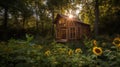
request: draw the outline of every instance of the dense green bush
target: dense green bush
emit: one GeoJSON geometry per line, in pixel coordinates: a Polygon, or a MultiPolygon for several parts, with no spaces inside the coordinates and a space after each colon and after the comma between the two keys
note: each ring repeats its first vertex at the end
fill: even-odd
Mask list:
{"type": "MultiPolygon", "coordinates": [[[[103,67],[101,66],[108,67],[119,67],[120,59],[120,38],[118,37],[113,40],[110,42],[102,41],[102,42],[98,40],[86,39],[83,41],[84,45],[82,44],[84,46],[84,50],[82,47],[71,48],[70,43],[64,44],[54,42],[50,43],[47,45],[43,45],[32,43],[31,43],[33,38],[32,36],[26,35],[27,40],[18,40],[12,39],[7,42],[0,42],[0,66],[3,67],[103,67]],[[108,46],[109,45],[111,46],[108,46]]],[[[75,45],[76,43],[72,43],[72,45],[75,45]]],[[[77,43],[79,45],[81,45],[81,43],[77,43]]]]}

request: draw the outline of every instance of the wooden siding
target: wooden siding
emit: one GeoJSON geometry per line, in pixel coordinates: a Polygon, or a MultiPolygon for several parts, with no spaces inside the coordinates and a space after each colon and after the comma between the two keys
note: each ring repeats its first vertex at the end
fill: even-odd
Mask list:
{"type": "Polygon", "coordinates": [[[56,27],[56,33],[55,31],[56,35],[56,40],[60,42],[62,41],[66,42],[67,41],[76,40],[80,39],[83,35],[88,35],[90,31],[90,26],[87,24],[81,23],[83,22],[74,21],[64,18],[62,18],[60,19],[55,22],[56,24],[55,23],[56,27]]]}

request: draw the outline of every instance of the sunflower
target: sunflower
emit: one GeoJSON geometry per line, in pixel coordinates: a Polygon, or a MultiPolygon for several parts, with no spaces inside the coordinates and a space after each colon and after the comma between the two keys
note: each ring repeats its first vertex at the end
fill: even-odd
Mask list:
{"type": "Polygon", "coordinates": [[[118,37],[113,40],[113,44],[118,47],[119,45],[120,47],[120,38],[118,37]]]}
{"type": "Polygon", "coordinates": [[[82,50],[79,48],[78,47],[75,51],[75,53],[82,53],[82,50]]]}
{"type": "Polygon", "coordinates": [[[120,44],[119,44],[115,47],[120,48],[120,44]]]}
{"type": "Polygon", "coordinates": [[[46,56],[49,56],[51,52],[49,51],[51,50],[47,50],[45,53],[46,56]]]}
{"type": "Polygon", "coordinates": [[[93,53],[98,56],[100,56],[102,53],[102,49],[99,47],[93,47],[93,53]]]}
{"type": "Polygon", "coordinates": [[[70,49],[68,52],[68,55],[72,55],[73,54],[73,50],[70,49]]]}
{"type": "Polygon", "coordinates": [[[93,45],[96,46],[97,46],[97,41],[95,40],[93,40],[93,45]]]}

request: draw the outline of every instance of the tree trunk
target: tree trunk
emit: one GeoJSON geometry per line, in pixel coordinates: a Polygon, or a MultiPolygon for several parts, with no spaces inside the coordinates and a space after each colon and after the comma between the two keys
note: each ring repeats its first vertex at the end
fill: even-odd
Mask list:
{"type": "Polygon", "coordinates": [[[38,0],[36,0],[35,2],[36,8],[35,6],[36,14],[36,30],[38,33],[39,21],[39,15],[38,17],[39,13],[38,10],[39,12],[38,5],[39,5],[38,0]]]}
{"type": "MultiPolygon", "coordinates": [[[[54,35],[54,24],[52,23],[52,26],[51,31],[53,37],[54,35]]],[[[52,11],[52,21],[53,23],[54,19],[54,8],[52,11]]]]}
{"type": "Polygon", "coordinates": [[[95,38],[98,34],[98,29],[99,17],[99,5],[98,0],[95,0],[95,19],[94,28],[94,32],[95,38]]]}
{"type": "Polygon", "coordinates": [[[25,22],[26,20],[24,16],[23,19],[23,25],[22,23],[23,29],[25,29],[25,22]]]}
{"type": "Polygon", "coordinates": [[[8,8],[6,7],[4,11],[4,15],[3,26],[6,30],[7,29],[8,17],[8,8]]]}
{"type": "Polygon", "coordinates": [[[14,18],[14,22],[18,29],[19,26],[18,17],[18,15],[15,15],[14,18]]]}
{"type": "Polygon", "coordinates": [[[2,24],[3,28],[3,31],[4,29],[2,37],[4,39],[2,40],[7,40],[8,38],[8,30],[7,26],[8,20],[8,8],[6,6],[4,9],[4,15],[3,26],[2,24]]]}
{"type": "Polygon", "coordinates": [[[38,17],[37,15],[36,17],[36,31],[38,31],[39,24],[38,17]]]}

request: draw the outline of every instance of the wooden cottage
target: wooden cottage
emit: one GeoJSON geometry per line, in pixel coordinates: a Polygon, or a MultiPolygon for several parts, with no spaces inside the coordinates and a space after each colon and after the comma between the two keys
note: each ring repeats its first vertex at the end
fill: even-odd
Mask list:
{"type": "Polygon", "coordinates": [[[54,22],[53,23],[55,24],[55,28],[56,32],[55,30],[56,34],[56,41],[59,42],[65,42],[70,41],[82,39],[80,38],[84,35],[88,36],[90,32],[90,25],[84,23],[75,18],[69,18],[68,16],[64,15],[58,14],[56,17],[54,22]]]}

